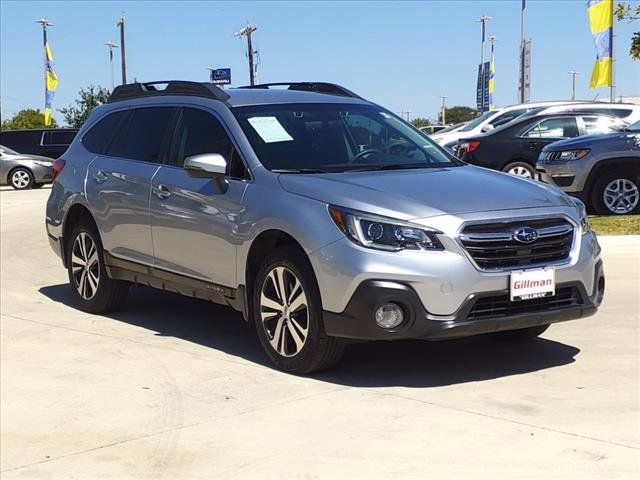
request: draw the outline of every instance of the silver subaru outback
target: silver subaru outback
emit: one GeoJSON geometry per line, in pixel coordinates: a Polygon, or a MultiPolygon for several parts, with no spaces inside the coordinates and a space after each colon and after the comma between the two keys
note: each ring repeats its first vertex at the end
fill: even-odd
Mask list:
{"type": "Polygon", "coordinates": [[[336,364],[348,342],[365,340],[446,339],[486,333],[508,340],[530,339],[544,332],[551,323],[594,315],[604,295],[604,276],[598,241],[587,220],[583,204],[551,186],[464,164],[394,114],[340,86],[324,83],[272,84],[225,90],[209,84],[176,81],[160,83],[130,84],[116,88],[107,103],[95,109],[66,153],[53,166],[54,181],[47,205],[46,227],[52,248],[61,258],[80,309],[96,314],[123,307],[130,285],[142,284],[231,306],[253,323],[266,353],[278,368],[295,373],[309,373],[336,364]]]}

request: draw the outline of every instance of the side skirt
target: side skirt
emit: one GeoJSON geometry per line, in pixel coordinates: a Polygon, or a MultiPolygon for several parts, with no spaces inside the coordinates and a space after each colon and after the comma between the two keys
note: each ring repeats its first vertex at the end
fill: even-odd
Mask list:
{"type": "Polygon", "coordinates": [[[130,261],[117,258],[104,251],[104,260],[108,276],[113,279],[127,281],[140,285],[144,285],[194,298],[210,301],[214,303],[229,306],[242,313],[244,320],[248,320],[246,305],[245,285],[241,285],[236,289],[200,280],[130,261]]]}

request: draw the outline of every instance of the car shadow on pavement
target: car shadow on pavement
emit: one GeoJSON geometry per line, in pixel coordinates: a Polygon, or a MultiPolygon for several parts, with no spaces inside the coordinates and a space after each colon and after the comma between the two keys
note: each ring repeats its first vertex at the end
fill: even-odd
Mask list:
{"type": "MultiPolygon", "coordinates": [[[[479,381],[532,372],[573,363],[580,350],[573,346],[542,338],[519,344],[503,343],[486,335],[462,339],[433,342],[410,340],[391,342],[369,342],[348,345],[341,363],[329,371],[312,376],[318,380],[348,386],[371,387],[397,386],[412,387],[432,387],[479,381]]],[[[131,288],[128,302],[124,310],[105,315],[109,318],[154,331],[158,335],[177,338],[222,351],[261,365],[271,367],[252,328],[243,321],[241,315],[229,308],[145,287],[131,288]]],[[[76,304],[68,283],[40,288],[39,292],[54,301],[75,308],[76,304]]],[[[549,331],[553,336],[553,325],[549,331]]]]}

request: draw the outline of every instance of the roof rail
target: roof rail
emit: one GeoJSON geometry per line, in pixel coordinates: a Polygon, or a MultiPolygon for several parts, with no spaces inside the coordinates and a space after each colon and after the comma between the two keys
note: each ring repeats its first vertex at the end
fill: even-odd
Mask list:
{"type": "Polygon", "coordinates": [[[211,83],[187,81],[159,81],[139,83],[134,83],[121,85],[115,88],[109,98],[107,103],[138,98],[142,98],[151,96],[172,95],[198,96],[216,99],[224,102],[231,97],[224,90],[211,83]],[[164,88],[157,88],[164,86],[164,88]]]}
{"type": "Polygon", "coordinates": [[[284,86],[288,86],[288,90],[308,91],[318,93],[342,96],[361,99],[362,97],[347,89],[337,84],[322,82],[278,82],[276,83],[268,83],[237,87],[244,89],[268,89],[271,87],[284,86]]]}

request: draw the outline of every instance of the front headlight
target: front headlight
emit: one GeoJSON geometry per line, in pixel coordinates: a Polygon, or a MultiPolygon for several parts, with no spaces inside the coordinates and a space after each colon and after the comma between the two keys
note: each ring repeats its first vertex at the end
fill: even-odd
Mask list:
{"type": "Polygon", "coordinates": [[[578,215],[579,217],[583,235],[591,231],[591,227],[589,222],[585,204],[580,200],[576,198],[572,197],[572,200],[578,211],[578,215]]]}
{"type": "Polygon", "coordinates": [[[400,251],[405,249],[420,250],[445,250],[436,235],[441,232],[405,222],[329,205],[328,209],[330,216],[338,228],[353,242],[364,247],[390,251],[400,251]]]}
{"type": "Polygon", "coordinates": [[[559,161],[568,161],[579,160],[588,154],[590,150],[588,149],[582,149],[580,150],[571,150],[563,151],[559,152],[556,158],[559,161]]]}

